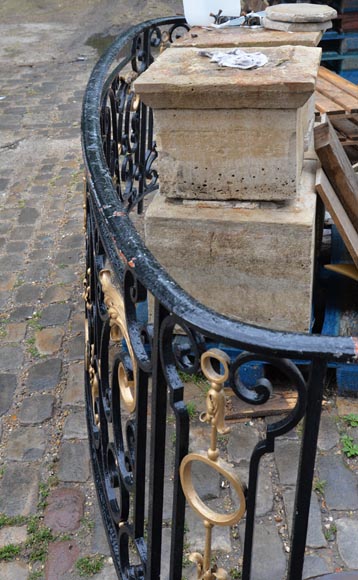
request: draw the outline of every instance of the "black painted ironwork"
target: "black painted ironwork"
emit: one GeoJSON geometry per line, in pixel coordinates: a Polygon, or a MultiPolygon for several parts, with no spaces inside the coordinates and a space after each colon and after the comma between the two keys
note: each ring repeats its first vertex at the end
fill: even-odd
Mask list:
{"type": "Polygon", "coordinates": [[[256,557],[253,547],[258,470],[262,456],[273,452],[276,438],[294,428],[302,417],[306,417],[298,476],[290,561],[287,576],[288,580],[300,580],[302,573],[309,508],[325,371],[329,361],[357,362],[357,345],[351,337],[327,337],[276,332],[243,324],[221,315],[201,305],[181,289],[148,251],[128,215],[133,208],[142,211],[144,196],[158,188],[158,176],[155,169],[156,154],[152,113],[133,92],[132,81],[150,65],[156,54],[187,26],[179,17],[150,21],[134,27],[119,37],[99,61],[92,74],[84,97],[82,125],[83,145],[87,181],[86,204],[87,265],[84,294],[86,305],[86,403],[92,465],[101,511],[118,577],[127,580],[134,579],[159,580],[161,574],[162,550],[163,499],[166,492],[165,429],[168,412],[174,416],[176,437],[171,498],[171,551],[167,555],[170,580],[181,580],[185,525],[185,498],[179,476],[179,467],[189,448],[190,417],[184,399],[185,389],[180,372],[195,373],[200,369],[200,356],[214,345],[240,352],[231,362],[229,384],[236,396],[259,406],[271,396],[275,386],[265,377],[253,387],[244,386],[239,368],[253,360],[271,365],[287,378],[297,394],[296,406],[285,418],[268,426],[265,437],[253,448],[248,481],[246,523],[242,578],[249,580],[252,560],[256,557]],[[309,362],[309,379],[305,379],[296,364],[300,361],[309,362]],[[151,322],[144,314],[150,296],[152,305],[151,322]]]}

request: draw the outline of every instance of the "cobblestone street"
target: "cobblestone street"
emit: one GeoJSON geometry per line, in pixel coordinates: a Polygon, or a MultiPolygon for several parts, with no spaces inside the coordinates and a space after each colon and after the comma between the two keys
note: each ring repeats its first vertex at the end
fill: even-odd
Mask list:
{"type": "MultiPolygon", "coordinates": [[[[80,138],[81,100],[91,71],[99,56],[94,46],[133,23],[179,12],[180,2],[126,2],[125,6],[113,0],[69,2],[5,0],[0,8],[0,268],[1,341],[0,362],[0,580],[77,580],[100,570],[94,577],[103,580],[116,580],[98,508],[90,469],[84,407],[83,368],[83,288],[84,266],[83,206],[83,168],[80,138]]],[[[315,485],[313,492],[304,579],[338,570],[358,570],[358,458],[348,458],[343,452],[341,438],[345,435],[358,445],[358,428],[342,418],[355,412],[358,421],[358,402],[327,396],[322,422],[315,485]]],[[[298,427],[295,432],[281,439],[273,455],[265,458],[260,478],[255,545],[261,555],[254,560],[252,580],[279,580],[285,577],[288,543],[293,506],[300,432],[298,427]]],[[[226,456],[247,480],[249,452],[264,433],[266,422],[261,419],[233,424],[230,438],[222,443],[226,456]]],[[[231,578],[238,578],[243,528],[216,528],[214,538],[217,560],[231,571],[231,578]]],[[[195,474],[201,487],[201,496],[213,505],[221,504],[224,492],[222,482],[203,473],[195,474]]],[[[199,520],[188,510],[187,521],[187,552],[203,549],[203,532],[199,520]]],[[[193,442],[201,442],[203,426],[194,419],[193,442]]],[[[185,557],[184,577],[193,580],[197,575],[185,557]]],[[[172,426],[168,425],[168,465],[172,454],[172,426]]],[[[164,555],[171,531],[169,525],[163,529],[164,555]]],[[[163,580],[167,580],[166,563],[163,559],[163,580]]],[[[170,524],[169,502],[164,514],[170,524]]]]}

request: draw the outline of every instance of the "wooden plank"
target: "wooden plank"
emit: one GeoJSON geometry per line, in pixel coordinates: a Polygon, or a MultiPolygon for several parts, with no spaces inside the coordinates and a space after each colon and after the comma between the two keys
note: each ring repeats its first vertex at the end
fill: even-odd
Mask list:
{"type": "Polygon", "coordinates": [[[353,264],[327,264],[326,266],[325,264],[325,269],[338,273],[352,279],[356,281],[358,281],[358,271],[357,267],[353,264]]]}
{"type": "Polygon", "coordinates": [[[321,123],[314,128],[315,149],[324,170],[336,194],[344,208],[354,228],[358,233],[358,177],[354,171],[351,164],[327,115],[323,115],[321,123]]]}
{"type": "Polygon", "coordinates": [[[336,119],[332,117],[331,122],[335,129],[339,131],[349,139],[354,141],[357,140],[358,142],[358,125],[352,120],[348,118],[342,118],[336,119]]]}
{"type": "Polygon", "coordinates": [[[286,414],[294,408],[297,400],[297,393],[292,390],[288,391],[284,389],[276,388],[269,400],[264,405],[251,405],[234,396],[228,398],[225,417],[226,420],[231,421],[243,419],[249,419],[253,418],[286,414]]]}
{"type": "Polygon", "coordinates": [[[336,103],[342,106],[342,108],[350,113],[358,112],[358,102],[357,98],[347,93],[339,87],[328,81],[322,78],[318,77],[317,80],[316,89],[321,93],[336,103]]]}
{"type": "Polygon", "coordinates": [[[323,113],[327,113],[331,115],[335,115],[344,113],[345,111],[341,105],[339,105],[321,93],[316,90],[315,95],[315,106],[318,112],[323,113]]]}
{"type": "Polygon", "coordinates": [[[343,91],[347,93],[356,98],[358,98],[358,86],[345,79],[332,71],[322,66],[319,69],[318,77],[331,83],[338,87],[343,91]]]}
{"type": "Polygon", "coordinates": [[[322,200],[325,206],[329,212],[341,236],[353,260],[356,267],[358,267],[358,234],[351,222],[344,208],[327,177],[322,169],[318,170],[316,182],[316,189],[322,200]]]}

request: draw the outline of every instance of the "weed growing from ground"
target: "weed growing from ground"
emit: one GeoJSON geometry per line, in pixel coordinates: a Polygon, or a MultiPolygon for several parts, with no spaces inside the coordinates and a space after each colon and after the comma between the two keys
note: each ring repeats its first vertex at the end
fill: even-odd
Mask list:
{"type": "Polygon", "coordinates": [[[346,434],[345,434],[341,437],[342,447],[343,453],[349,458],[355,457],[358,456],[358,445],[354,442],[353,438],[346,434]]]}
{"type": "Polygon", "coordinates": [[[101,571],[104,565],[104,557],[100,555],[94,555],[92,556],[86,556],[79,559],[76,563],[76,568],[79,573],[79,576],[83,577],[86,576],[90,576],[95,574],[101,571]]]}
{"type": "Polygon", "coordinates": [[[8,544],[0,549],[0,561],[9,561],[14,559],[20,553],[21,549],[21,547],[13,544],[8,544]]]}
{"type": "Polygon", "coordinates": [[[345,422],[346,423],[351,427],[358,427],[358,414],[354,414],[352,413],[342,417],[345,422]]]}

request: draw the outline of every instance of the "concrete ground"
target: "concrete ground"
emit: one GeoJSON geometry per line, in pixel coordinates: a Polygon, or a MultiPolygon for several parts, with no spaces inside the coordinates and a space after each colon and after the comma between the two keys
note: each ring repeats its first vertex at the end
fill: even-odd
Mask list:
{"type": "MultiPolygon", "coordinates": [[[[79,0],[75,3],[68,0],[3,0],[0,7],[0,269],[1,342],[0,358],[0,580],[76,580],[82,573],[76,564],[83,557],[100,555],[99,560],[84,561],[86,575],[105,564],[95,577],[111,580],[115,577],[96,504],[87,451],[83,391],[83,323],[82,282],[84,273],[83,246],[82,178],[83,172],[80,143],[80,120],[81,100],[91,69],[99,56],[96,47],[129,25],[156,16],[176,14],[182,8],[179,1],[150,1],[79,0]]],[[[341,417],[358,411],[357,403],[332,398],[324,410],[304,579],[329,571],[358,569],[358,517],[357,458],[348,459],[343,452],[342,435],[348,435],[357,441],[356,428],[341,417]]],[[[277,580],[284,577],[287,555],[289,530],[287,516],[292,508],[295,460],[300,435],[299,431],[278,443],[275,456],[265,459],[262,473],[256,542],[261,555],[254,565],[253,580],[277,580]]],[[[261,420],[234,425],[231,440],[225,443],[224,452],[245,476],[249,449],[264,432],[265,422],[261,420]]],[[[214,538],[217,558],[230,572],[232,578],[238,578],[241,526],[231,530],[220,529],[214,538]]],[[[222,483],[203,476],[201,494],[211,502],[222,501],[222,483]]],[[[188,510],[188,551],[201,548],[202,529],[188,510]]],[[[200,438],[202,426],[194,421],[194,433],[200,438]]],[[[187,565],[183,574],[188,578],[193,570],[187,565]]],[[[173,452],[168,437],[168,455],[173,452]]]]}

